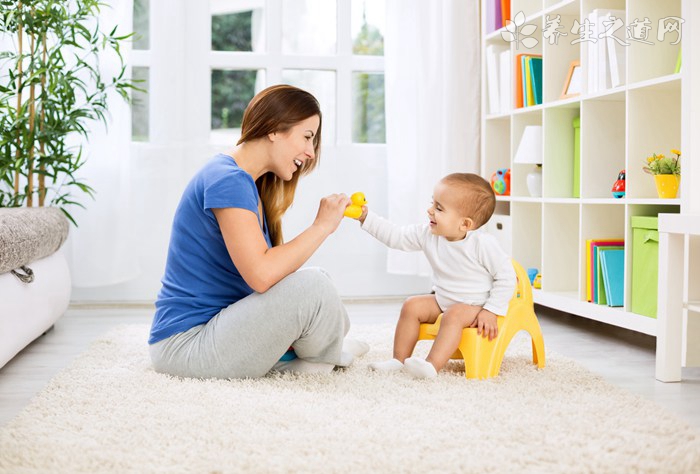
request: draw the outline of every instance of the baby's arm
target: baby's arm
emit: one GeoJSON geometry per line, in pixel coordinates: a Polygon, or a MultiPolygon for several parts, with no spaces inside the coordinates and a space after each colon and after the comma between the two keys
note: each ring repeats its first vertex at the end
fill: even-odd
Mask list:
{"type": "Polygon", "coordinates": [[[489,297],[484,305],[484,309],[496,315],[506,315],[510,301],[514,293],[517,281],[511,258],[503,251],[495,238],[489,234],[482,234],[479,243],[478,251],[480,260],[486,269],[492,276],[493,282],[489,297]]]}
{"type": "Polygon", "coordinates": [[[398,226],[378,216],[374,213],[367,210],[365,205],[363,213],[358,219],[362,224],[362,229],[389,247],[395,249],[407,251],[415,251],[422,250],[426,235],[427,227],[423,225],[398,226]]]}

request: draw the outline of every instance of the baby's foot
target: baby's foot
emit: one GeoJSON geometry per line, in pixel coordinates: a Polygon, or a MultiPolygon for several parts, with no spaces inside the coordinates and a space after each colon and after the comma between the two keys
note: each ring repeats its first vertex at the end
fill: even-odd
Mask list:
{"type": "Polygon", "coordinates": [[[357,340],[349,338],[344,338],[342,350],[343,351],[351,354],[355,357],[361,357],[369,351],[370,347],[367,343],[357,340]]]}
{"type": "Polygon", "coordinates": [[[423,379],[426,378],[432,378],[436,377],[437,373],[433,365],[429,362],[423,359],[416,357],[410,357],[405,360],[404,365],[405,369],[415,378],[423,379]]]}
{"type": "Polygon", "coordinates": [[[395,358],[379,362],[375,362],[368,364],[368,369],[381,372],[393,372],[398,371],[402,369],[404,364],[395,358]]]}

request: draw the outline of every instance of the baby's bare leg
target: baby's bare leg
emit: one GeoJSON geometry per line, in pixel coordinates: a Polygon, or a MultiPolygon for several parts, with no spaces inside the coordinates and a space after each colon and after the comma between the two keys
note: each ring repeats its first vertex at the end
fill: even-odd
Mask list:
{"type": "Polygon", "coordinates": [[[410,357],[418,340],[420,323],[434,323],[441,312],[434,295],[421,295],[408,298],[402,307],[398,323],[395,331],[393,355],[395,359],[402,362],[408,357],[410,357]]]}
{"type": "Polygon", "coordinates": [[[455,304],[450,307],[443,314],[439,330],[434,343],[426,359],[429,362],[433,365],[436,371],[441,370],[458,347],[461,339],[463,329],[469,327],[476,318],[482,307],[463,304],[455,304]]]}

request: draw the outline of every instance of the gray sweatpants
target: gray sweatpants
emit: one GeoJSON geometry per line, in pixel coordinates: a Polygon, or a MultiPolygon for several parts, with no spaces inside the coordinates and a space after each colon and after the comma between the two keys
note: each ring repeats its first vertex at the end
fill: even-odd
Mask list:
{"type": "Polygon", "coordinates": [[[227,307],[205,324],[197,326],[151,345],[149,350],[155,371],[178,376],[201,378],[242,378],[263,376],[276,366],[281,356],[293,345],[298,358],[313,362],[337,365],[340,361],[342,345],[350,326],[347,313],[330,278],[324,271],[317,268],[305,268],[289,275],[264,293],[255,293],[227,307]]]}

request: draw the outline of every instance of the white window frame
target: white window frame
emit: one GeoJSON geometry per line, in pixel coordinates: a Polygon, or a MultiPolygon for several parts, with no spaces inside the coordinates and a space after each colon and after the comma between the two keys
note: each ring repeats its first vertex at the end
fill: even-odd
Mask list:
{"type": "Polygon", "coordinates": [[[264,52],[211,51],[211,0],[150,0],[150,50],[133,50],[131,56],[131,66],[149,67],[149,142],[160,143],[187,140],[187,142],[210,143],[211,89],[211,71],[215,69],[234,70],[265,69],[265,85],[281,83],[283,69],[304,69],[334,71],[336,75],[336,130],[335,143],[324,142],[324,148],[353,146],[385,148],[385,144],[361,144],[352,142],[352,74],[356,72],[384,74],[384,56],[353,55],[351,20],[352,0],[337,0],[337,47],[335,55],[302,55],[282,53],[282,18],[283,0],[250,0],[250,9],[263,3],[266,38],[264,52]],[[175,104],[171,97],[184,97],[184,104],[175,104]]]}

